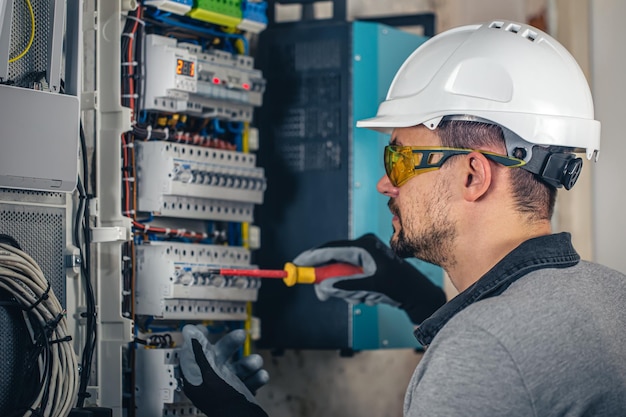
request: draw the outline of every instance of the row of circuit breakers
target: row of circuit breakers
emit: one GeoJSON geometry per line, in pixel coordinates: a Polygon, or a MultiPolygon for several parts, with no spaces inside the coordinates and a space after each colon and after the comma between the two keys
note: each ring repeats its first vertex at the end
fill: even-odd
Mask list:
{"type": "Polygon", "coordinates": [[[218,49],[203,49],[199,44],[156,34],[148,34],[144,40],[145,74],[143,98],[140,111],[159,116],[182,115],[199,120],[215,120],[219,125],[245,135],[246,148],[213,146],[207,138],[185,131],[185,126],[177,128],[152,124],[148,129],[166,131],[168,140],[134,140],[134,150],[137,182],[136,209],[138,213],[150,213],[151,219],[142,230],[148,232],[158,227],[165,230],[207,230],[217,225],[227,232],[241,234],[244,227],[247,232],[245,246],[242,238],[211,242],[177,239],[175,234],[165,233],[168,238],[136,240],[133,253],[135,274],[134,313],[136,322],[151,322],[137,333],[139,338],[147,339],[166,332],[178,343],[172,346],[134,346],[134,415],[140,417],[202,415],[185,397],[179,386],[178,351],[181,342],[180,327],[186,323],[197,323],[224,328],[241,327],[250,317],[249,303],[256,301],[261,282],[259,278],[215,275],[215,268],[252,269],[251,251],[260,246],[259,229],[252,225],[255,205],[263,203],[266,181],[264,169],[256,166],[256,155],[250,152],[258,149],[258,132],[251,125],[254,108],[261,105],[266,82],[251,56],[218,49]]]}
{"type": "MultiPolygon", "coordinates": [[[[162,218],[233,222],[253,222],[254,204],[262,204],[266,183],[263,168],[256,167],[256,156],[250,153],[165,141],[136,141],[135,146],[138,182],[137,201],[138,211],[152,213],[162,218]]],[[[149,242],[136,248],[137,281],[135,313],[163,319],[216,320],[242,320],[246,318],[245,302],[256,300],[258,281],[247,277],[210,277],[202,272],[216,267],[251,268],[249,250],[242,247],[166,242],[149,242]]],[[[217,50],[204,52],[192,44],[179,45],[175,39],[150,34],[146,40],[146,74],[145,110],[174,112],[228,121],[251,122],[253,107],[261,105],[265,82],[260,72],[253,69],[253,58],[217,50]]]]}

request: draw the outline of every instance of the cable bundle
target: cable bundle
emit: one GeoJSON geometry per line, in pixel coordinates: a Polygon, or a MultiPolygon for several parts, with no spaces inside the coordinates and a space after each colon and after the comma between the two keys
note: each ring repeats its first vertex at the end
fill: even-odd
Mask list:
{"type": "Polygon", "coordinates": [[[24,313],[33,345],[27,356],[30,362],[27,366],[38,365],[39,389],[36,396],[20,409],[15,411],[10,415],[29,417],[67,417],[75,402],[78,386],[78,372],[77,361],[68,332],[64,311],[37,263],[27,254],[10,245],[0,243],[0,287],[10,293],[24,313]]]}

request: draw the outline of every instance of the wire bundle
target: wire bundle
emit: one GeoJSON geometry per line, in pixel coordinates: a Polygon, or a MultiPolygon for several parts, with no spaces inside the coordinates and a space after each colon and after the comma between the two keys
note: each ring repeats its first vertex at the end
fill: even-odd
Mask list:
{"type": "Polygon", "coordinates": [[[78,207],[75,214],[73,230],[74,236],[74,244],[79,248],[82,260],[81,265],[81,271],[84,281],[86,311],[80,314],[86,321],[85,338],[81,360],[81,370],[77,406],[82,408],[86,398],[91,397],[87,391],[95,349],[97,343],[96,300],[91,281],[91,246],[89,222],[90,214],[88,200],[92,195],[88,192],[94,189],[94,185],[90,186],[86,139],[81,121],[80,128],[80,139],[82,166],[82,174],[78,177],[77,186],[79,197],[78,207]],[[81,181],[81,175],[85,182],[81,181]]]}
{"type": "Polygon", "coordinates": [[[8,244],[0,243],[0,287],[10,293],[24,312],[33,345],[28,357],[33,363],[37,363],[39,371],[38,391],[36,396],[22,408],[13,412],[12,416],[66,417],[72,408],[78,389],[78,371],[77,360],[70,341],[64,311],[37,263],[27,254],[8,244]]]}

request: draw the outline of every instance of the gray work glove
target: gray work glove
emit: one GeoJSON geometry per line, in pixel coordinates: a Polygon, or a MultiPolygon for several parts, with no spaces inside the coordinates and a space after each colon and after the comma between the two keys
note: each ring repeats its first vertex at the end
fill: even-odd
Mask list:
{"type": "Polygon", "coordinates": [[[183,376],[183,390],[192,403],[206,415],[218,417],[267,417],[267,415],[257,403],[252,393],[261,386],[269,381],[269,374],[262,368],[262,358],[256,354],[247,356],[235,362],[231,361],[232,356],[242,345],[245,340],[245,330],[236,330],[228,333],[213,345],[208,340],[201,326],[186,325],[183,329],[184,343],[180,353],[180,365],[183,376]]]}
{"type": "Polygon", "coordinates": [[[341,298],[351,303],[364,303],[370,305],[382,303],[398,307],[406,311],[413,324],[419,324],[445,303],[446,299],[443,290],[431,282],[427,277],[405,260],[395,255],[391,249],[373,234],[367,234],[355,240],[346,240],[329,242],[317,248],[303,252],[294,259],[293,263],[299,266],[320,266],[335,262],[343,262],[363,267],[363,273],[354,275],[327,279],[315,285],[315,291],[318,298],[323,301],[331,297],[341,298]]]}

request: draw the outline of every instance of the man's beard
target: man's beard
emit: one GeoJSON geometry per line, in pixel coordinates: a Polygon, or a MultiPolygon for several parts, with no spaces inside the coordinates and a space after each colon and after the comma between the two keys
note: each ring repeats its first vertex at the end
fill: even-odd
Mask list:
{"type": "Polygon", "coordinates": [[[449,217],[447,196],[441,194],[424,204],[424,218],[420,219],[424,225],[418,232],[407,236],[407,230],[404,226],[398,209],[394,200],[390,199],[388,205],[392,213],[399,218],[400,230],[392,236],[390,243],[392,250],[399,256],[403,258],[413,257],[443,267],[450,266],[454,261],[452,246],[457,233],[455,222],[449,217]]]}

